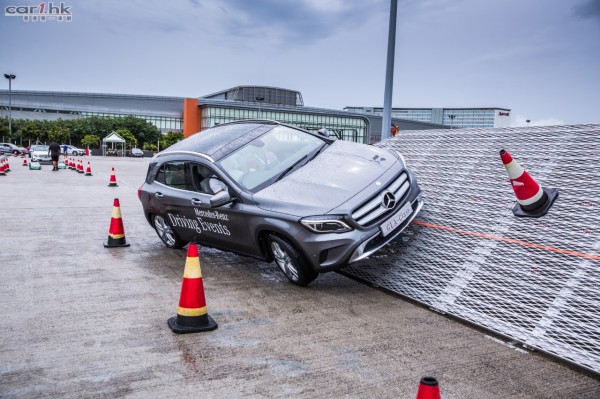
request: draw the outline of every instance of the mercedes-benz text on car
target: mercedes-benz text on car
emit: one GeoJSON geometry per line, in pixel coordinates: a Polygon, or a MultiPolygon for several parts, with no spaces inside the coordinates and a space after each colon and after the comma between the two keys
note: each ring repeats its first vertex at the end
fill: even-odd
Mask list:
{"type": "Polygon", "coordinates": [[[329,138],[294,127],[270,121],[246,121],[221,125],[205,130],[175,144],[156,155],[150,163],[146,179],[138,191],[145,216],[167,247],[178,248],[192,242],[276,262],[288,279],[298,285],[307,285],[317,277],[318,273],[336,270],[370,255],[403,231],[423,206],[421,192],[414,175],[407,167],[401,154],[391,150],[329,138]]]}

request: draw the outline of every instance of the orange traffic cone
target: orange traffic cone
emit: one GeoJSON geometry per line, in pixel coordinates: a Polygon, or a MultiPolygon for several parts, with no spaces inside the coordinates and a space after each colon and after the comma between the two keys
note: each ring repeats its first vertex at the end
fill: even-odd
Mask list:
{"type": "Polygon", "coordinates": [[[438,381],[433,377],[423,377],[420,381],[417,394],[416,399],[441,399],[440,390],[439,392],[438,381]]]}
{"type": "Polygon", "coordinates": [[[86,169],[85,176],[92,176],[91,168],[90,163],[88,160],[87,168],[86,169]]]}
{"type": "Polygon", "coordinates": [[[27,159],[25,159],[27,158],[23,159],[23,163],[22,166],[28,166],[27,159]]]}
{"type": "Polygon", "coordinates": [[[114,166],[112,169],[110,178],[108,186],[111,187],[117,187],[118,185],[116,179],[114,166]]]}
{"type": "Polygon", "coordinates": [[[109,228],[108,239],[104,246],[108,248],[109,247],[127,247],[131,244],[126,243],[125,234],[121,215],[120,206],[118,198],[115,198],[114,200],[110,226],[109,228]]]}
{"type": "Polygon", "coordinates": [[[168,319],[168,324],[172,331],[176,333],[189,333],[215,330],[219,326],[210,315],[208,315],[205,298],[197,244],[189,243],[188,248],[187,255],[177,316],[168,319]]]}
{"type": "Polygon", "coordinates": [[[520,217],[540,217],[546,214],[558,196],[558,191],[553,188],[542,188],[511,156],[507,151],[501,149],[500,156],[502,161],[509,176],[517,201],[513,209],[513,215],[520,217]]]}

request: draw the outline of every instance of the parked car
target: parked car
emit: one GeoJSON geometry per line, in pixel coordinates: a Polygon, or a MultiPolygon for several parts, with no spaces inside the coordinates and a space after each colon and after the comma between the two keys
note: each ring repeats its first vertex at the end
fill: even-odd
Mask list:
{"type": "Polygon", "coordinates": [[[30,148],[30,156],[32,162],[41,162],[39,163],[46,162],[51,163],[51,157],[49,154],[49,145],[32,145],[30,148]]]}
{"type": "Polygon", "coordinates": [[[423,202],[420,189],[412,171],[408,169],[401,154],[395,151],[356,143],[330,139],[298,128],[269,121],[245,121],[216,126],[181,141],[159,153],[150,163],[146,178],[138,193],[147,220],[167,247],[180,248],[192,242],[276,262],[288,279],[298,285],[308,285],[320,273],[336,270],[371,255],[401,233],[421,209],[423,202]],[[210,188],[219,182],[227,189],[216,193],[210,188]]]}
{"type": "Polygon", "coordinates": [[[0,143],[0,154],[11,154],[15,155],[26,154],[24,155],[30,154],[28,150],[24,148],[11,143],[0,143]]]}
{"type": "MultiPolygon", "coordinates": [[[[66,145],[67,149],[67,155],[70,156],[81,156],[85,154],[85,150],[70,145],[66,145]]],[[[61,148],[61,153],[64,153],[64,150],[65,144],[64,144],[60,146],[61,148]]]]}
{"type": "Polygon", "coordinates": [[[143,151],[141,149],[137,148],[132,148],[130,152],[129,150],[127,153],[128,156],[133,157],[143,157],[144,155],[143,151]]]}

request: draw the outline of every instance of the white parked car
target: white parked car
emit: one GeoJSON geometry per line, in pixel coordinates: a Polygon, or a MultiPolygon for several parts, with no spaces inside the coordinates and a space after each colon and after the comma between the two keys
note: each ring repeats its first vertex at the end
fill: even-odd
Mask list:
{"type": "MultiPolygon", "coordinates": [[[[85,154],[85,150],[83,149],[78,148],[74,146],[68,145],[66,145],[67,149],[67,155],[70,156],[81,156],[85,154]]],[[[61,153],[64,153],[64,150],[65,144],[61,145],[61,153]]]]}
{"type": "Polygon", "coordinates": [[[47,145],[31,145],[29,152],[30,150],[31,161],[34,162],[46,162],[51,163],[51,157],[49,154],[49,146],[47,145]]]}

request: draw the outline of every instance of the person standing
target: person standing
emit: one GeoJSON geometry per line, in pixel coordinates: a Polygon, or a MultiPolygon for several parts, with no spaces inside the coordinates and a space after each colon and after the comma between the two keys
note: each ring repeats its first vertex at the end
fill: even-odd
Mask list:
{"type": "Polygon", "coordinates": [[[58,171],[58,162],[61,150],[61,148],[59,144],[54,141],[52,141],[52,142],[49,146],[49,154],[51,157],[53,167],[52,171],[58,171]]]}

